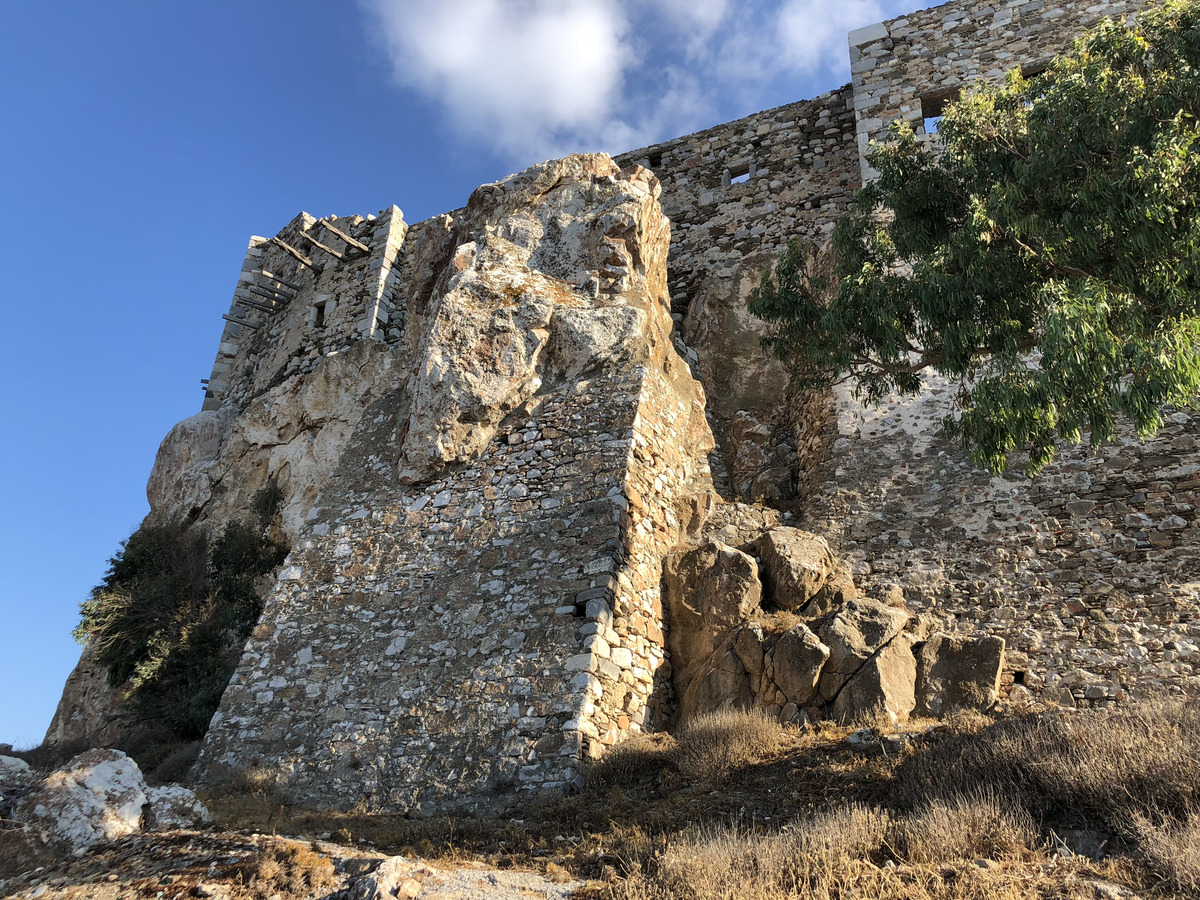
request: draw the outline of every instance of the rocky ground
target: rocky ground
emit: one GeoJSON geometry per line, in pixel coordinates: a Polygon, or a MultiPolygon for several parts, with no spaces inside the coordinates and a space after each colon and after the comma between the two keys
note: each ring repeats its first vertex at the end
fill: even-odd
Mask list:
{"type": "Polygon", "coordinates": [[[1125,711],[1073,710],[999,719],[968,712],[944,722],[913,720],[901,726],[784,725],[753,712],[704,716],[679,733],[631,740],[591,769],[584,790],[545,798],[513,816],[411,819],[363,812],[334,814],[286,806],[265,779],[202,795],[215,823],[203,828],[132,833],[79,854],[63,853],[8,821],[0,845],[0,895],[25,898],[280,898],[606,898],[617,900],[816,897],[1015,900],[1019,898],[1185,898],[1200,890],[1200,715],[1181,707],[1141,706],[1125,711]]]}

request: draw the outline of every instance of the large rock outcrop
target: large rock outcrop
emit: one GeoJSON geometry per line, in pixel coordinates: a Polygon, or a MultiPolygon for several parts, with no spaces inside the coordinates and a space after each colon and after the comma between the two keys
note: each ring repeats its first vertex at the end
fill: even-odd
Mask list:
{"type": "Polygon", "coordinates": [[[711,540],[697,547],[684,546],[667,558],[664,568],[664,596],[667,606],[672,667],[680,722],[723,708],[759,708],[786,723],[826,716],[843,722],[883,718],[896,722],[912,715],[939,716],[960,708],[988,709],[996,703],[1004,656],[1004,641],[938,634],[927,641],[927,622],[910,614],[898,589],[888,592],[886,601],[858,596],[851,574],[820,537],[795,528],[771,524],[751,536],[754,518],[743,513],[718,510],[710,528],[727,537],[741,536],[747,541],[741,550],[711,540]]]}
{"type": "Polygon", "coordinates": [[[501,807],[522,792],[563,786],[578,777],[580,757],[597,755],[631,729],[659,727],[669,714],[661,593],[662,559],[669,549],[696,533],[712,492],[707,457],[713,445],[702,390],[674,345],[665,274],[670,227],[658,206],[658,182],[643,168],[620,170],[605,156],[579,156],[544,164],[475,192],[464,209],[409,229],[398,291],[405,311],[403,338],[383,352],[396,358],[388,388],[367,404],[311,508],[205,739],[200,767],[210,781],[237,774],[253,758],[281,773],[279,791],[306,801],[345,806],[356,801],[420,815],[451,808],[501,807]]]}

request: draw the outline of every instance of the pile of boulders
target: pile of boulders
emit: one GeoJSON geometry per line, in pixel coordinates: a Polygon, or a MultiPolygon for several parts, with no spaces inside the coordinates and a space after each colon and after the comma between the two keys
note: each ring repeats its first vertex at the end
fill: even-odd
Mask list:
{"type": "Polygon", "coordinates": [[[998,702],[1005,643],[1001,638],[933,633],[927,618],[911,615],[897,586],[872,599],[859,595],[849,569],[837,560],[823,537],[781,525],[736,548],[713,539],[670,555],[664,565],[664,598],[668,619],[668,642],[680,721],[723,708],[758,708],[787,724],[826,717],[842,722],[885,717],[894,723],[913,715],[936,718],[962,708],[986,710],[998,702]]]}
{"type": "Polygon", "coordinates": [[[65,766],[47,775],[39,774],[24,761],[16,757],[0,756],[0,817],[19,823],[46,843],[80,856],[95,845],[146,830],[160,831],[201,826],[210,820],[209,813],[191,790],[178,785],[148,786],[136,762],[119,750],[93,749],[76,756],[65,766]]]}

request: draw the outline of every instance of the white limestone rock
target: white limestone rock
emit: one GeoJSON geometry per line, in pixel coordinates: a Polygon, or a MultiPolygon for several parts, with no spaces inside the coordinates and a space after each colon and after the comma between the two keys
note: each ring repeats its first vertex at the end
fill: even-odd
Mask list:
{"type": "Polygon", "coordinates": [[[439,282],[446,287],[429,300],[423,326],[410,314],[408,330],[421,335],[411,389],[411,404],[400,469],[401,481],[417,483],[449,463],[474,458],[494,439],[499,422],[533,398],[550,380],[575,379],[603,367],[664,360],[669,346],[670,322],[663,265],[669,246],[669,224],[658,206],[659,184],[652,174],[640,168],[624,173],[605,155],[576,155],[533,167],[518,175],[477,189],[455,227],[460,239],[439,282]]]}
{"type": "Polygon", "coordinates": [[[32,825],[53,839],[66,845],[78,856],[99,842],[114,840],[141,830],[144,810],[147,803],[146,785],[137,764],[125,754],[115,750],[89,750],[73,759],[67,766],[53,773],[17,803],[15,814],[17,820],[32,825]]]}
{"type": "Polygon", "coordinates": [[[37,780],[38,775],[25,761],[15,757],[0,756],[0,792],[10,794],[28,787],[37,780]]]}
{"type": "Polygon", "coordinates": [[[146,812],[146,826],[148,830],[159,831],[188,828],[194,828],[209,824],[212,820],[210,813],[191,790],[175,783],[147,789],[148,806],[146,812]]]}

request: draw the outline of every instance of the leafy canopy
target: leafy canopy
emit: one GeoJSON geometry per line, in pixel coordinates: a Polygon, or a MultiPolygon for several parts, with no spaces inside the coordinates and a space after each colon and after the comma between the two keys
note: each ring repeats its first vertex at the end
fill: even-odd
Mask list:
{"type": "Polygon", "coordinates": [[[103,581],[81,606],[81,621],[74,631],[76,638],[92,647],[112,687],[124,687],[125,702],[147,723],[162,726],[184,738],[202,737],[240,656],[240,651],[261,613],[260,580],[283,561],[288,547],[267,537],[282,495],[273,483],[253,498],[257,522],[232,522],[209,544],[204,535],[171,526],[143,526],[131,535],[112,559],[103,581]]]}
{"type": "Polygon", "coordinates": [[[1056,441],[1078,442],[1086,429],[1093,445],[1111,439],[1118,416],[1127,417],[1144,438],[1160,427],[1164,408],[1192,403],[1200,383],[1200,1],[1182,0],[1143,15],[1134,27],[1106,19],[1036,78],[1010,73],[1004,86],[979,88],[949,107],[939,126],[942,151],[919,141],[907,126],[893,126],[888,143],[875,145],[868,158],[880,177],[863,188],[832,234],[832,262],[796,241],[756,291],[750,309],[771,326],[767,345],[792,364],[802,387],[818,387],[849,378],[861,399],[877,403],[890,392],[917,393],[922,371],[930,368],[960,382],[960,414],[945,421],[947,431],[962,438],[979,464],[1001,472],[1014,452],[1026,450],[1031,473],[1052,460],[1056,441]]]}

